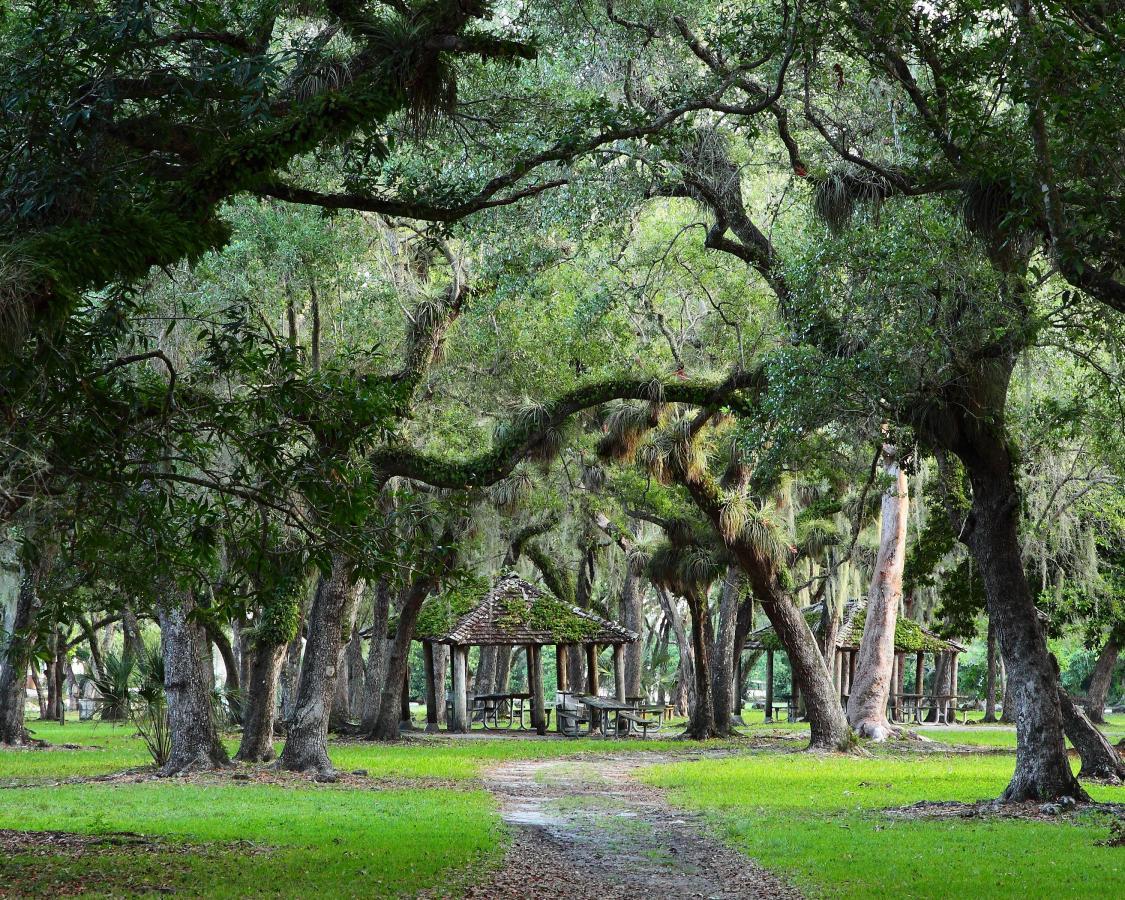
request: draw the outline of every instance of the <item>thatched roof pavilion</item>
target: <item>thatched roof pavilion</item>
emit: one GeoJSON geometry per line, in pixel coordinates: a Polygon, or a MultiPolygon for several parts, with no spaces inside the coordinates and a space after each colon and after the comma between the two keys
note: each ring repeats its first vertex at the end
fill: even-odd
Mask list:
{"type": "MultiPolygon", "coordinates": [[[[895,658],[892,676],[892,714],[898,715],[899,698],[904,694],[903,685],[907,654],[914,654],[916,691],[921,694],[919,686],[923,683],[925,655],[932,654],[936,673],[934,694],[957,695],[958,655],[966,650],[965,646],[955,641],[940,637],[914,620],[901,615],[897,618],[895,633],[895,658]]],[[[850,601],[845,607],[835,641],[835,652],[830,663],[831,675],[844,703],[850,690],[866,618],[866,601],[850,601]]],[[[783,648],[772,626],[766,626],[749,633],[745,649],[765,651],[766,657],[766,716],[769,721],[773,717],[774,653],[783,648]]],[[[823,647],[823,604],[817,604],[801,610],[812,631],[823,647]]],[[[796,705],[795,697],[791,705],[796,705]]]]}
{"type": "MultiPolygon", "coordinates": [[[[497,579],[483,595],[445,594],[430,597],[420,610],[414,637],[423,643],[426,677],[427,730],[437,730],[437,687],[434,680],[433,644],[445,644],[451,647],[453,682],[453,716],[449,727],[455,731],[468,731],[470,727],[467,689],[468,676],[467,663],[471,646],[522,646],[526,647],[533,727],[542,735],[547,730],[544,710],[541,647],[554,644],[560,662],[567,647],[577,645],[586,648],[588,693],[598,693],[597,655],[600,648],[609,645],[614,647],[615,688],[619,699],[625,700],[623,645],[636,641],[638,634],[589,611],[567,603],[511,572],[497,579]]],[[[559,664],[559,690],[565,690],[566,666],[559,664]]]]}

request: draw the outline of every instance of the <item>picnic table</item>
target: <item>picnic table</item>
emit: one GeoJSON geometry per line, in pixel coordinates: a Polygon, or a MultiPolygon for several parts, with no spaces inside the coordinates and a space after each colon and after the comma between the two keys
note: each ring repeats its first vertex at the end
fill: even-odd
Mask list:
{"type": "Polygon", "coordinates": [[[621,728],[620,715],[624,713],[633,713],[635,709],[635,704],[613,698],[607,698],[587,695],[583,695],[576,698],[578,703],[586,707],[589,711],[589,718],[592,728],[596,730],[596,722],[601,718],[603,735],[606,738],[617,735],[621,728]],[[609,725],[612,716],[613,723],[612,734],[609,725]]]}
{"type": "Polygon", "coordinates": [[[524,714],[530,712],[529,703],[531,697],[530,693],[493,693],[475,695],[473,699],[473,719],[478,717],[486,730],[499,730],[510,729],[527,730],[524,721],[524,714]]]}
{"type": "Polygon", "coordinates": [[[963,718],[967,721],[968,708],[964,703],[972,699],[969,695],[947,694],[937,694],[902,693],[890,695],[889,701],[892,705],[898,699],[901,721],[907,721],[911,719],[918,724],[923,724],[926,712],[935,709],[935,719],[938,724],[956,724],[958,712],[963,712],[963,718]]]}

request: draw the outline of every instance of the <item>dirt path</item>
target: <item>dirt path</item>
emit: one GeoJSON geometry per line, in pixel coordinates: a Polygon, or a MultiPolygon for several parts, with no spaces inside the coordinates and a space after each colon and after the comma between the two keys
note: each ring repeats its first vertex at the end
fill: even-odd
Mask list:
{"type": "Polygon", "coordinates": [[[660,792],[632,778],[637,768],[660,760],[651,753],[584,760],[521,760],[504,764],[488,772],[484,782],[500,801],[503,819],[513,830],[515,838],[501,869],[490,883],[471,889],[467,897],[570,898],[604,898],[608,896],[654,896],[664,898],[796,898],[801,896],[793,887],[708,835],[699,819],[669,807],[660,792]]]}

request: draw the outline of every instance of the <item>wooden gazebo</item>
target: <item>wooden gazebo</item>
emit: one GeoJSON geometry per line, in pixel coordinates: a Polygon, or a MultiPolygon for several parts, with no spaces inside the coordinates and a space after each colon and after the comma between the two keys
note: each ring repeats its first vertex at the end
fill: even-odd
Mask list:
{"type": "Polygon", "coordinates": [[[438,689],[434,676],[434,644],[448,644],[451,649],[452,687],[452,714],[449,730],[468,733],[471,724],[468,703],[468,657],[471,646],[522,646],[526,648],[532,727],[540,734],[546,734],[547,720],[545,713],[541,647],[555,645],[560,691],[567,690],[565,657],[568,646],[585,647],[587,675],[585,689],[591,695],[599,694],[597,654],[604,645],[614,647],[615,692],[619,700],[625,701],[624,645],[636,641],[639,635],[587,610],[566,603],[511,572],[499,578],[481,597],[438,595],[427,600],[419,616],[415,638],[423,643],[426,688],[427,730],[438,729],[438,689]]]}
{"type": "MultiPolygon", "coordinates": [[[[921,695],[927,653],[933,657],[936,671],[943,673],[943,685],[935,685],[932,694],[957,696],[958,656],[967,649],[958,642],[940,637],[908,617],[898,616],[895,632],[895,649],[891,683],[892,715],[899,716],[898,700],[904,693],[904,675],[909,655],[914,657],[916,691],[921,695]]],[[[843,700],[850,692],[866,617],[866,602],[853,600],[846,605],[836,637],[834,654],[830,664],[833,681],[843,700]]],[[[750,633],[745,649],[764,651],[766,656],[765,704],[767,721],[772,719],[774,692],[774,652],[784,650],[771,625],[750,633]]],[[[822,614],[823,603],[805,608],[802,612],[819,643],[823,644],[822,614]]],[[[797,705],[799,689],[794,683],[792,705],[797,705]]]]}

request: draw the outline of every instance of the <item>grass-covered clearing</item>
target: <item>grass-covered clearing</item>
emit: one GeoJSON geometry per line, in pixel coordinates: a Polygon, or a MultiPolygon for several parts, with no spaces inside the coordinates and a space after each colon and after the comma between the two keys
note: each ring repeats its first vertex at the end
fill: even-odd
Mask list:
{"type": "MultiPolygon", "coordinates": [[[[348,896],[411,893],[439,884],[450,890],[499,861],[506,838],[493,800],[478,779],[487,767],[503,760],[655,752],[643,778],[668,790],[670,802],[705,813],[721,837],[771,869],[789,874],[814,896],[1125,896],[1125,849],[1096,845],[1109,831],[1106,819],[1092,815],[1048,821],[891,819],[880,810],[923,800],[974,800],[998,796],[1014,767],[1013,730],[977,727],[925,730],[937,740],[990,745],[997,753],[912,752],[901,747],[876,750],[870,758],[828,757],[792,752],[803,740],[765,742],[770,733],[801,728],[753,724],[745,730],[757,741],[710,742],[705,746],[731,752],[698,761],[699,744],[669,740],[646,742],[487,740],[418,741],[388,746],[362,742],[331,742],[330,753],[341,771],[366,770],[366,775],[327,785],[299,778],[143,780],[57,784],[147,765],[146,753],[130,728],[91,723],[33,724],[39,738],[91,748],[0,752],[0,829],[53,830],[91,834],[134,832],[159,841],[145,848],[93,848],[80,856],[38,847],[0,856],[0,893],[55,895],[83,888],[110,895],[166,889],[206,895],[348,896]]],[[[1122,788],[1090,787],[1096,799],[1123,801],[1122,788]]],[[[1116,734],[1125,722],[1113,721],[1106,732],[1116,734]]]]}
{"type": "MultiPolygon", "coordinates": [[[[1015,759],[1009,754],[965,755],[925,754],[889,756],[881,753],[870,758],[819,757],[805,754],[759,755],[657,766],[644,771],[647,782],[669,789],[672,802],[706,813],[721,836],[769,868],[790,873],[813,896],[868,897],[872,896],[1125,897],[1125,848],[1096,846],[1110,832],[1105,818],[1087,814],[1077,821],[960,820],[950,821],[891,819],[880,812],[884,807],[908,805],[920,800],[976,800],[998,796],[1010,778],[1015,759]]],[[[1095,799],[1122,801],[1122,788],[1088,787],[1095,799]]]]}

